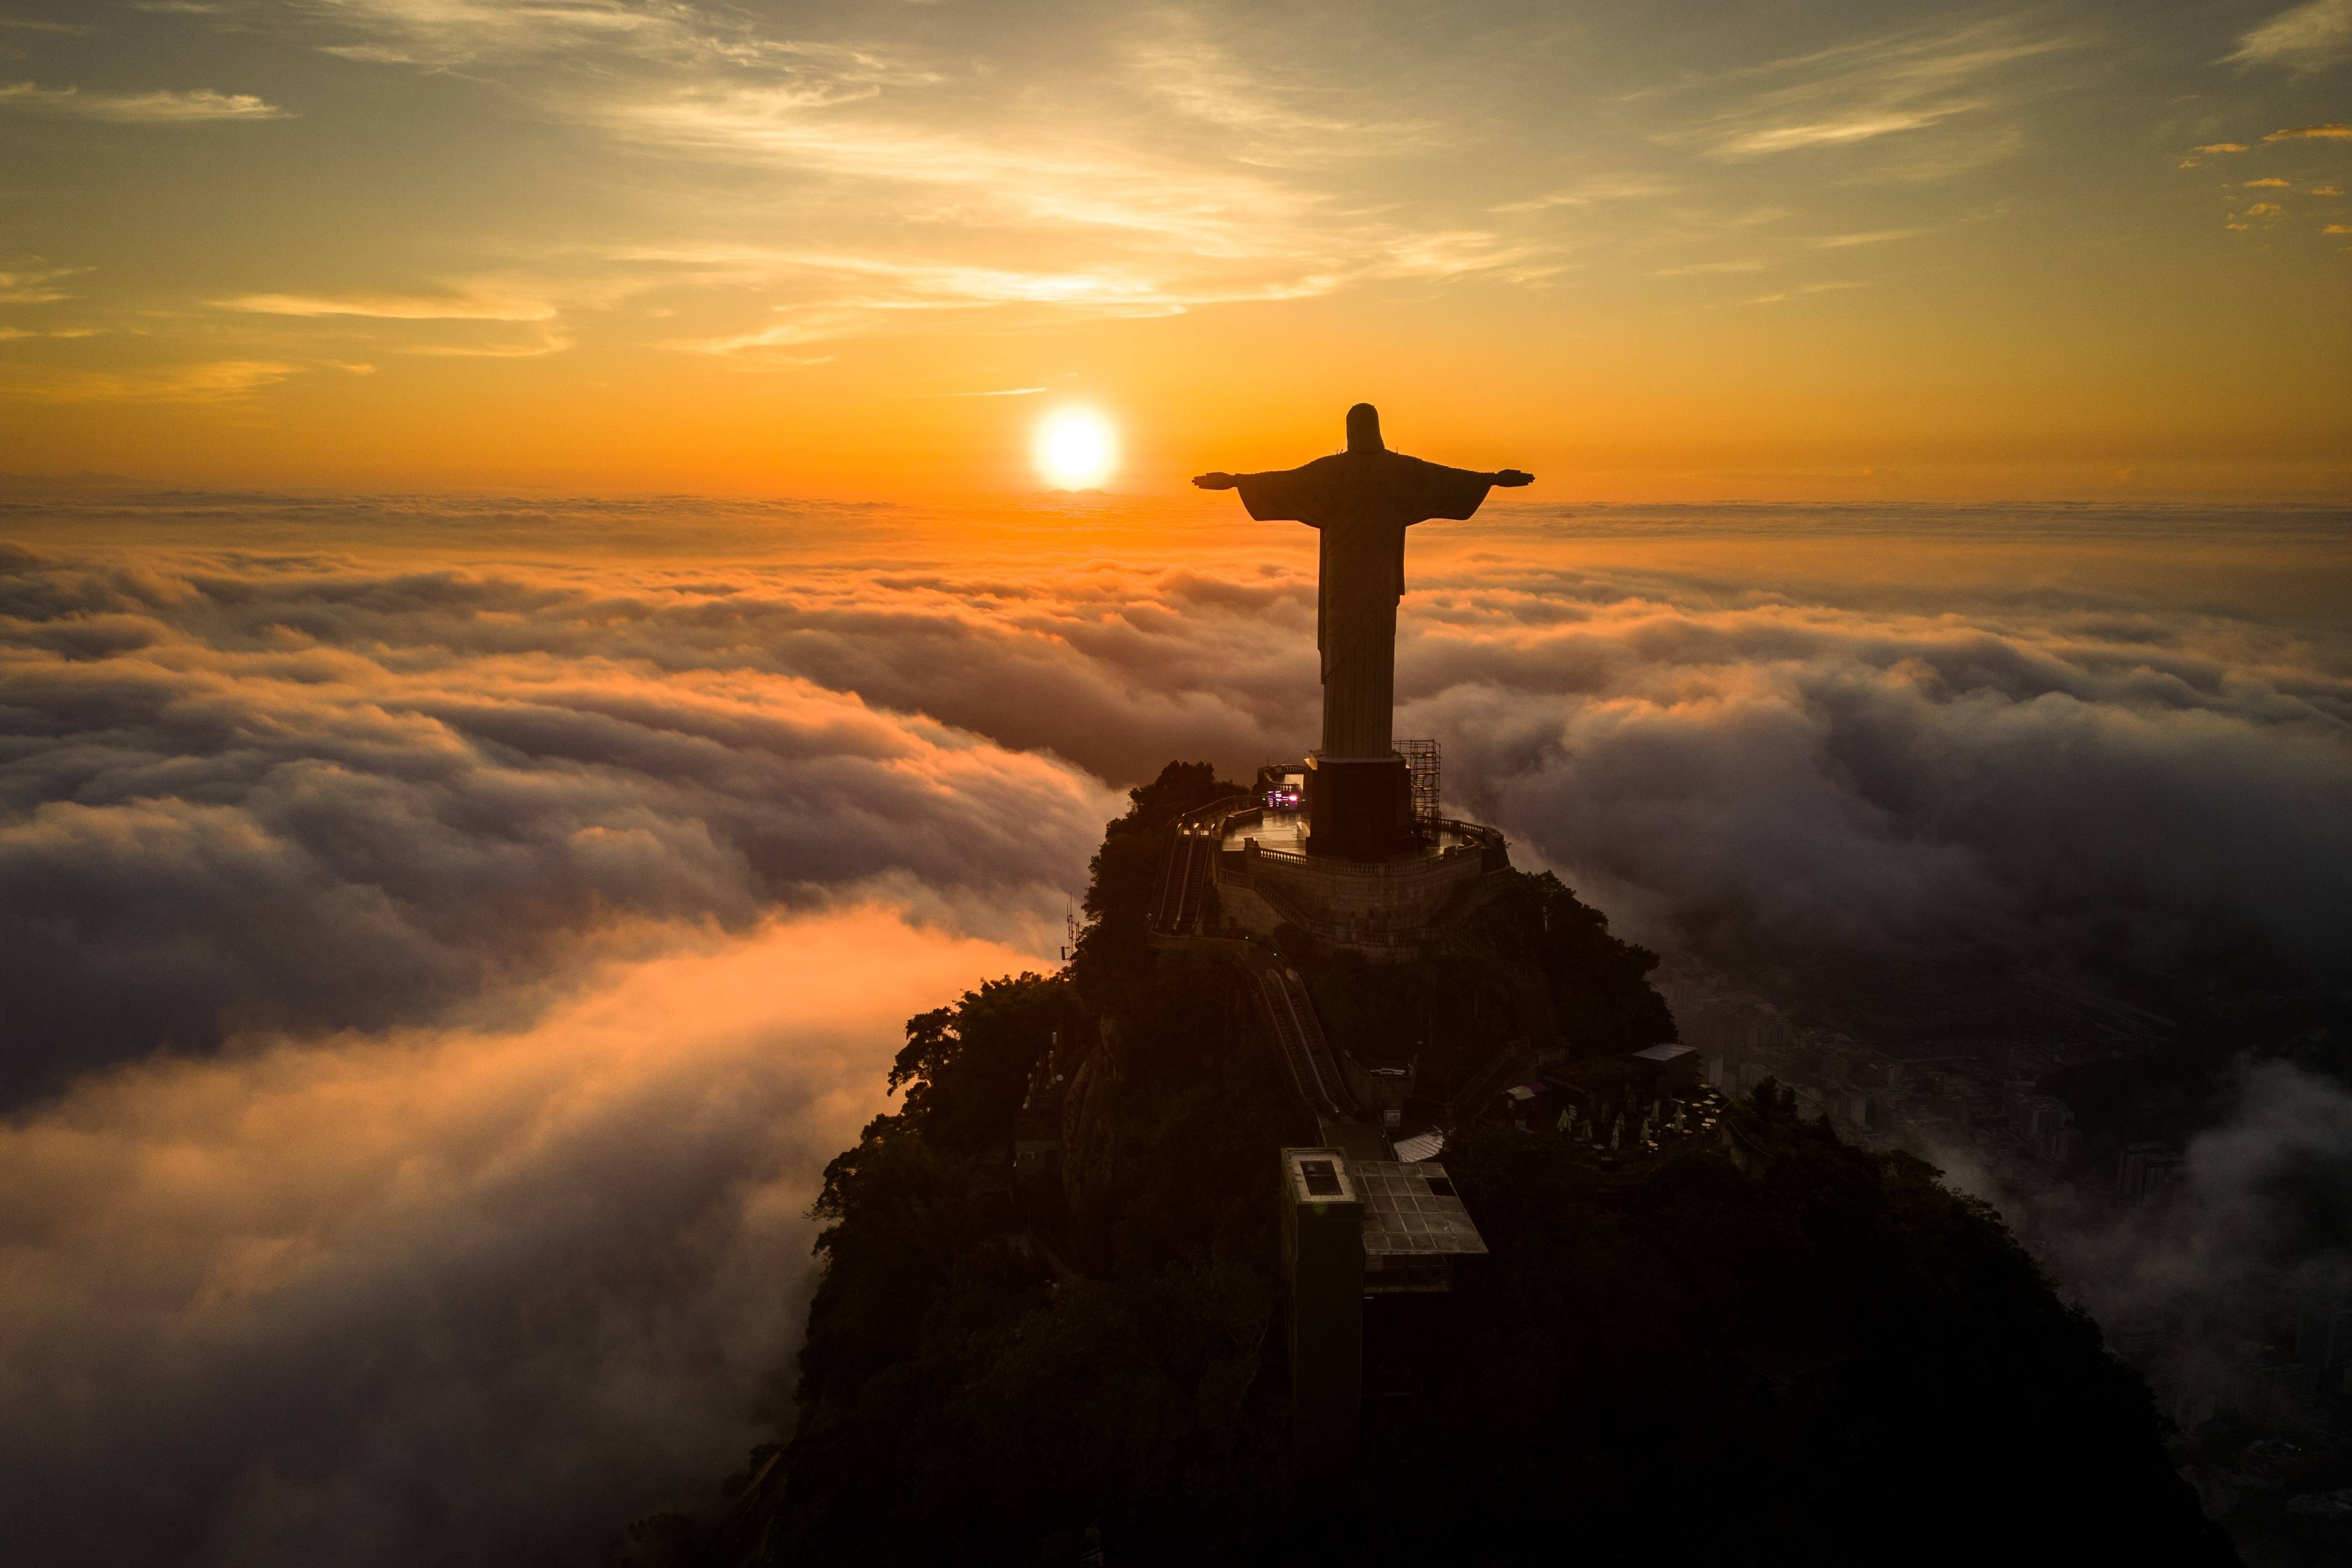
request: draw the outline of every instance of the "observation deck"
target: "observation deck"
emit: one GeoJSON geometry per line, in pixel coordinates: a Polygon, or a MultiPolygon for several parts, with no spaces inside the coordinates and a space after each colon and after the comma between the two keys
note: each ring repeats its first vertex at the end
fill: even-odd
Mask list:
{"type": "Polygon", "coordinates": [[[1223,813],[1196,831],[1215,846],[1206,868],[1224,923],[1263,936],[1288,924],[1327,942],[1377,954],[1396,954],[1428,944],[1442,927],[1475,908],[1509,866],[1507,843],[1499,831],[1446,818],[1423,825],[1423,841],[1405,853],[1377,860],[1346,860],[1306,852],[1304,814],[1250,804],[1223,813]]]}

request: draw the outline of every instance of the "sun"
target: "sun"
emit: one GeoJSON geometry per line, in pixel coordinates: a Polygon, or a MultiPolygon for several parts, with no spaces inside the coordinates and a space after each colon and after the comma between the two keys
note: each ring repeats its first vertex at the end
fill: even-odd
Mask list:
{"type": "Polygon", "coordinates": [[[1049,415],[1038,427],[1034,454],[1040,473],[1050,483],[1064,489],[1083,489],[1099,485],[1112,471],[1117,453],[1116,436],[1108,421],[1093,410],[1071,407],[1049,415]]]}

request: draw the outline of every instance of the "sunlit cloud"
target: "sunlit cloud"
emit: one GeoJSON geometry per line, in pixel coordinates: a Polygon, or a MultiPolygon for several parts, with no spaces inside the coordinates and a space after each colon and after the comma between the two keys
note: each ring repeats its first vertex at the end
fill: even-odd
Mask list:
{"type": "Polygon", "coordinates": [[[1579,209],[1605,203],[1649,201],[1674,195],[1685,187],[1671,181],[1635,178],[1594,181],[1573,188],[1490,206],[1486,210],[1496,215],[1526,215],[1559,209],[1579,209]]]}
{"type": "Polygon", "coordinates": [[[395,352],[414,356],[446,358],[529,359],[563,353],[573,347],[576,341],[566,333],[549,331],[515,342],[425,343],[403,346],[395,352]]]}
{"type": "Polygon", "coordinates": [[[1774,304],[1792,299],[1866,287],[1864,283],[1854,280],[1830,280],[1795,287],[1747,299],[1742,303],[1752,305],[1774,304]]]}
{"type": "Polygon", "coordinates": [[[1849,115],[1833,120],[1776,126],[1746,133],[1724,143],[1719,151],[1727,156],[1750,156],[1811,146],[1830,145],[1866,140],[1930,125],[1954,115],[1985,107],[1980,101],[1953,100],[1931,108],[1849,115]]]}
{"type": "Polygon", "coordinates": [[[2266,134],[2263,139],[2266,143],[2290,140],[2352,140],[2352,124],[2336,122],[2284,129],[2266,134]]]}
{"type": "Polygon", "coordinates": [[[82,268],[36,268],[28,270],[0,271],[0,303],[39,304],[58,302],[73,297],[54,285],[59,280],[90,269],[82,268]]]}
{"type": "Polygon", "coordinates": [[[84,92],[76,87],[45,89],[29,81],[0,85],[0,108],[117,123],[158,125],[224,121],[254,121],[289,118],[289,112],[249,94],[226,94],[211,89],[163,90],[130,94],[84,92]]]}
{"type": "Polygon", "coordinates": [[[354,317],[404,321],[541,321],[556,317],[556,307],[540,300],[466,295],[362,295],[341,297],[259,293],[215,301],[222,310],[296,317],[354,317]]]}
{"type": "Polygon", "coordinates": [[[87,371],[0,383],[0,396],[33,397],[59,402],[132,402],[211,404],[237,400],[302,372],[303,365],[276,361],[226,360],[154,370],[115,372],[87,371]]]}
{"type": "Polygon", "coordinates": [[[2291,183],[2284,179],[2276,177],[2267,177],[2242,183],[2245,188],[2290,188],[2291,183]]]}
{"type": "MultiPolygon", "coordinates": [[[[674,341],[667,347],[703,354],[774,358],[773,351],[879,329],[911,312],[931,313],[1032,307],[1129,316],[1166,315],[1197,301],[1153,279],[1108,274],[1030,274],[1003,269],[828,256],[777,258],[778,282],[816,288],[812,297],[771,308],[777,321],[746,331],[674,341]]],[[[788,363],[822,363],[788,355],[788,363]]]]}
{"type": "Polygon", "coordinates": [[[1042,324],[1076,315],[1139,318],[1170,315],[1206,304],[1289,300],[1328,292],[1367,277],[1448,278],[1505,270],[1529,258],[1530,248],[1478,230],[1420,234],[1365,229],[1353,257],[1270,254],[1202,257],[1179,250],[1077,269],[1029,269],[907,257],[736,246],[632,248],[615,253],[625,262],[671,267],[794,297],[768,308],[778,320],[743,331],[674,340],[664,347],[721,356],[757,354],[921,321],[933,330],[956,312],[986,312],[991,331],[1011,324],[1042,324]]]}
{"type": "Polygon", "coordinates": [[[2199,146],[2179,161],[2179,168],[2189,169],[2201,167],[2212,157],[2243,153],[2249,150],[2248,144],[2231,142],[2226,142],[2199,146]]]}
{"type": "MultiPolygon", "coordinates": [[[[1342,157],[1362,157],[1441,143],[1449,137],[1433,121],[1331,112],[1340,94],[1331,87],[1302,82],[1250,63],[1200,37],[1198,19],[1172,11],[1160,13],[1151,41],[1136,49],[1129,65],[1129,78],[1142,92],[1166,103],[1181,116],[1235,135],[1244,162],[1286,165],[1312,163],[1342,157]]],[[[1383,92],[1378,98],[1384,108],[1396,102],[1395,95],[1383,92]]]]}
{"type": "Polygon", "coordinates": [[[60,1103],[0,1123],[0,1183],[11,1194],[0,1316],[0,1436],[13,1453],[0,1497],[30,1562],[204,1561],[259,1565],[602,1560],[604,1542],[633,1516],[704,1489],[768,1429],[747,1393],[790,1356],[815,1269],[808,1210],[824,1162],[873,1113],[905,1019],[992,975],[1041,967],[1028,951],[944,931],[908,910],[865,904],[769,922],[732,939],[688,922],[646,934],[647,952],[599,968],[577,994],[529,1021],[310,1038],[257,1034],[227,1058],[164,1060],[85,1079],[60,1103]],[[144,1474],[126,1486],[117,1457],[133,1445],[144,1474]]]}
{"type": "Polygon", "coordinates": [[[341,26],[360,38],[319,46],[327,53],[359,62],[439,68],[545,57],[624,56],[676,67],[804,68],[847,79],[896,83],[935,80],[933,74],[908,67],[869,48],[837,43],[772,38],[760,32],[755,19],[728,6],[698,5],[684,0],[548,0],[521,5],[500,0],[303,0],[298,10],[313,23],[341,26]]]}
{"type": "Polygon", "coordinates": [[[2288,66],[2305,70],[2316,69],[2352,55],[2352,0],[2308,0],[2243,34],[2230,58],[2241,62],[2288,66]]]}
{"type": "MultiPolygon", "coordinates": [[[[1359,271],[1360,276],[1444,279],[1508,271],[1537,254],[1534,248],[1485,230],[1465,228],[1458,230],[1398,234],[1382,239],[1366,235],[1365,243],[1379,247],[1376,255],[1359,271]]],[[[1312,279],[1305,279],[1291,286],[1285,297],[1317,291],[1312,279]]]]}
{"type": "Polygon", "coordinates": [[[1843,248],[1885,243],[1918,237],[1929,231],[1923,228],[1905,228],[1822,237],[1809,242],[1817,248],[1843,248]]]}
{"type": "MultiPolygon", "coordinates": [[[[165,1042],[208,1049],[248,995],[272,996],[277,1021],[315,1031],[448,1019],[492,987],[521,995],[559,979],[618,921],[679,921],[747,929],[776,904],[820,904],[853,891],[967,910],[968,925],[1048,927],[1114,799],[1065,763],[1011,752],[887,700],[783,672],[774,656],[744,646],[689,674],[667,652],[628,630],[643,616],[777,604],[751,580],[742,601],[697,571],[679,584],[617,574],[585,594],[565,571],[359,568],[331,558],[150,557],[135,582],[112,578],[105,563],[0,552],[0,665],[13,725],[48,733],[103,712],[106,742],[11,763],[11,804],[0,812],[0,984],[17,1027],[40,1033],[52,1060],[119,1061],[165,1042]],[[157,908],[176,910],[172,963],[142,966],[131,956],[157,908]]],[[[850,582],[847,599],[817,586],[841,629],[887,626],[915,597],[850,582]]],[[[899,616],[908,655],[950,640],[899,616]]],[[[22,1091],[28,1063],[0,1059],[0,1104],[22,1091]]]]}
{"type": "MultiPolygon", "coordinates": [[[[1804,149],[1850,145],[1922,130],[2004,107],[2011,97],[2000,79],[2011,67],[2079,45],[2070,37],[2028,35],[2005,19],[1941,31],[1885,37],[1792,58],[1739,73],[1742,78],[1794,78],[1790,84],[1750,95],[1734,108],[1713,115],[1676,139],[1702,141],[1716,158],[1742,161],[1804,149]]],[[[2008,138],[1996,131],[1996,151],[2008,150],[2008,138]]]]}
{"type": "MultiPolygon", "coordinates": [[[[982,21],[966,7],[751,6],[693,0],[202,0],[208,8],[112,13],[126,45],[250,47],[273,74],[234,83],[307,114],[305,144],[344,149],[360,105],[379,100],[429,117],[412,150],[436,177],[330,189],[314,160],[285,174],[331,227],[275,255],[202,237],[233,209],[253,136],[203,137],[187,177],[211,194],[169,216],[212,261],[188,299],[159,295],[126,230],[76,253],[105,263],[100,279],[25,284],[0,303],[79,292],[112,337],[105,368],[130,374],[133,336],[174,341],[179,360],[405,365],[324,414],[328,422],[435,419],[415,389],[456,377],[415,361],[592,355],[599,366],[558,397],[585,398],[658,358],[686,399],[731,397],[728,372],[803,369],[842,353],[877,367],[929,336],[955,356],[982,334],[1097,333],[1099,323],[1338,296],[1384,309],[1407,303],[1401,284],[1442,286],[1487,327],[1513,310],[1568,336],[1590,323],[1574,302],[1635,287],[1634,312],[1685,310],[1683,293],[1646,280],[1851,269],[1815,258],[1939,233],[1965,258],[2000,223],[2039,223],[2071,162],[2036,123],[2041,99],[2066,86],[2098,95],[2120,126],[2139,83],[2095,68],[2094,22],[2038,8],[1909,26],[1820,14],[1785,28],[1731,29],[1701,50],[1651,52],[1633,27],[1444,28],[1426,38],[1385,10],[1365,14],[1340,43],[1303,20],[1173,5],[1139,24],[1013,10],[982,21]],[[1931,205],[1885,186],[1968,172],[2032,149],[2002,179],[1931,205]],[[473,139],[512,132],[530,142],[532,160],[467,168],[473,139]],[[398,221],[436,237],[429,248],[362,250],[398,221]],[[713,252],[710,259],[631,260],[657,250],[713,252]]],[[[972,358],[915,385],[984,389],[1047,379],[1066,366],[972,358]]],[[[2331,111],[2217,101],[2189,132],[2223,136],[2331,111]]],[[[613,449],[700,444],[712,421],[646,422],[613,449]]],[[[1191,328],[1133,330],[1140,374],[1191,328]]],[[[1381,318],[1421,335],[1436,319],[1410,310],[1381,318]]],[[[62,132],[99,147],[109,133],[85,119],[62,132]]],[[[1888,299],[1941,331],[1941,306],[1888,299]]],[[[855,398],[911,395],[860,376],[855,398]]],[[[2248,145],[2221,140],[2187,156],[2221,159],[2248,145]]],[[[84,79],[84,115],[104,83],[84,79]]]]}
{"type": "MultiPolygon", "coordinates": [[[[828,90],[785,87],[698,89],[613,106],[604,112],[610,127],[638,140],[858,182],[950,194],[969,222],[971,201],[1000,221],[1121,230],[1173,241],[1200,255],[1242,258],[1265,253],[1266,238],[1301,222],[1306,204],[1299,195],[1260,176],[1214,170],[1092,142],[1060,144],[929,130],[902,121],[825,112],[852,100],[828,90]]],[[[948,211],[917,209],[912,216],[947,216],[948,211]]]]}
{"type": "Polygon", "coordinates": [[[422,293],[371,293],[346,295],[257,294],[215,300],[215,308],[241,313],[327,321],[383,322],[425,327],[474,323],[494,327],[513,326],[533,329],[520,335],[400,342],[386,345],[390,353],[431,358],[529,359],[562,353],[574,347],[574,335],[552,325],[561,313],[556,305],[541,298],[482,289],[422,293]]]}
{"type": "Polygon", "coordinates": [[[869,325],[869,319],[849,310],[812,311],[803,318],[751,331],[708,338],[674,340],[662,346],[676,352],[751,361],[772,368],[804,368],[834,362],[835,354],[808,355],[786,352],[800,346],[853,334],[869,325]]]}

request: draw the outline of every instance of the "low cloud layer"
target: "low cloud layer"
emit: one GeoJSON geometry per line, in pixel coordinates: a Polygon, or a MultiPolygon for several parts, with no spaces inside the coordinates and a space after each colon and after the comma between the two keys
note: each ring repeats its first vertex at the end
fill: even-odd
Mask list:
{"type": "Polygon", "coordinates": [[[252,1039],[225,1059],[161,1061],[90,1079],[39,1113],[0,1129],[0,1508],[21,1561],[62,1565],[152,1561],[229,1565],[582,1563],[636,1514],[707,1501],[724,1468],[772,1430],[781,1391],[764,1380],[789,1357],[811,1268],[806,1204],[823,1165],[874,1110],[902,1019],[984,975],[1024,966],[1018,952],[909,927],[897,913],[871,906],[780,921],[740,938],[672,930],[659,955],[614,966],[532,1026],[314,1040],[252,1039]]]}
{"type": "Polygon", "coordinates": [[[2219,1123],[2187,1139],[2178,1191],[2147,1206],[2126,1207],[2063,1184],[2020,1191],[1991,1174],[1968,1147],[1925,1150],[1955,1184],[1997,1205],[2013,1227],[2038,1246],[2054,1279],[2100,1321],[2114,1344],[2138,1342],[2166,1413],[2190,1429],[2212,1411],[2216,1398],[2316,1416],[2332,1390],[2263,1381],[2271,1346],[2284,1341],[2305,1360],[2325,1359],[2325,1343],[2305,1337],[2352,1291],[2352,1096],[2342,1083],[2281,1060],[2242,1065],[2219,1123]],[[2152,1359],[2144,1347],[2151,1339],[2162,1347],[2152,1359]]]}
{"type": "Polygon", "coordinates": [[[1076,771],[791,675],[650,668],[611,634],[630,609],[538,579],[358,569],[286,560],[144,565],[17,554],[0,586],[0,660],[11,742],[0,772],[0,971],[21,1050],[0,1069],[0,1089],[17,1099],[81,1069],[167,1047],[206,1049],[236,1027],[371,1028],[535,1005],[538,987],[647,918],[746,930],[772,910],[887,886],[999,931],[1049,930],[1115,799],[1076,771]]]}
{"type": "MultiPolygon", "coordinates": [[[[11,1005],[0,1178],[16,1194],[0,1231],[0,1445],[31,1458],[0,1481],[0,1510],[65,1562],[501,1562],[583,1552],[631,1514],[693,1497],[760,1432],[761,1373],[786,1359],[804,1287],[813,1174],[868,1112],[903,1018],[1045,952],[1118,790],[1180,757],[1239,770],[1298,754],[1316,713],[1311,534],[1179,507],[942,519],[875,510],[613,502],[586,506],[157,497],[20,504],[0,578],[0,979],[11,1005]]],[[[2325,963],[2352,927],[2352,651],[2341,626],[2340,515],[1559,510],[1530,509],[1415,531],[1399,661],[1400,731],[1443,740],[1449,805],[1509,830],[1521,863],[1554,866],[1643,939],[1714,956],[1963,939],[2045,952],[2163,943],[2217,910],[2325,963]]],[[[2247,1096],[2250,1160],[2300,1143],[2265,1121],[2247,1096]]]]}
{"type": "Polygon", "coordinates": [[[1445,737],[1465,805],[1507,826],[1663,942],[1741,950],[1976,939],[2027,947],[2139,936],[2191,913],[2225,910],[2310,953],[2338,949],[2352,921],[2352,689],[2340,668],[2300,666],[2310,651],[2216,617],[2121,613],[2092,603],[1984,605],[1972,615],[1791,601],[1776,594],[1746,605],[1565,579],[1506,594],[1463,594],[1418,640],[1402,725],[1445,737]]]}
{"type": "MultiPolygon", "coordinates": [[[[1624,510],[1503,513],[1491,527],[1417,530],[1400,637],[1400,731],[1444,741],[1452,805],[1508,827],[1528,852],[1585,881],[1653,941],[1738,949],[1762,942],[2141,940],[2190,910],[2221,911],[2310,950],[2352,924],[2352,653],[2326,609],[2331,516],[2069,511],[2039,517],[1942,513],[1758,511],[1721,521],[1624,510]]],[[[269,809],[320,767],[423,775],[415,788],[488,792],[442,828],[460,859],[510,816],[562,874],[478,872],[505,889],[738,920],[774,891],[902,869],[932,887],[1070,886],[1107,797],[1055,759],[1120,786],[1178,757],[1208,756],[1234,771],[1296,755],[1315,727],[1309,533],[1145,510],[1055,527],[936,520],[908,533],[779,517],[766,532],[736,516],[686,526],[716,552],[797,536],[787,558],[557,572],[499,566],[411,573],[291,561],[191,569],[170,589],[50,569],[26,624],[50,659],[33,699],[62,730],[135,670],[136,731],[206,680],[335,706],[388,682],[383,714],[354,709],[318,733],[223,740],[185,722],[131,743],[145,758],[226,749],[249,760],[269,809]],[[157,625],[210,651],[154,652],[157,625]]],[[[149,793],[165,776],[54,748],[19,803],[149,793]]],[[[653,522],[606,512],[566,521],[635,542],[653,522]]]]}

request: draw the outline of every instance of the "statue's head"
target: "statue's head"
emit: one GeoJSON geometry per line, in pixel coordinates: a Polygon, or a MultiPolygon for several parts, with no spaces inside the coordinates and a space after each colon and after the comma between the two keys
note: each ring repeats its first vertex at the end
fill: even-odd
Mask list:
{"type": "Polygon", "coordinates": [[[1346,417],[1347,447],[1349,451],[1378,451],[1384,450],[1376,407],[1367,403],[1360,403],[1349,408],[1346,417]]]}

